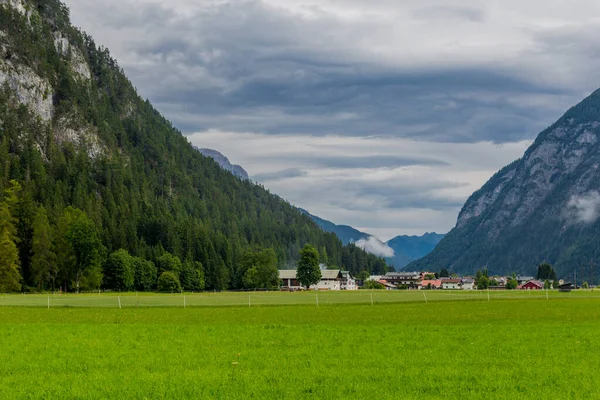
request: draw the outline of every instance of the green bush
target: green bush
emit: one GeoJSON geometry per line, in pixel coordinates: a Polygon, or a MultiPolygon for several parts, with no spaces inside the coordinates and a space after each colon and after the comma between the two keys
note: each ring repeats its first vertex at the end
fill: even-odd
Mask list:
{"type": "Polygon", "coordinates": [[[362,289],[385,289],[385,286],[380,283],[375,281],[370,280],[365,282],[361,288],[362,289]]]}
{"type": "Polygon", "coordinates": [[[162,273],[158,279],[158,290],[161,292],[165,292],[169,293],[176,292],[181,292],[181,285],[179,280],[175,274],[169,271],[167,271],[162,273]]]}

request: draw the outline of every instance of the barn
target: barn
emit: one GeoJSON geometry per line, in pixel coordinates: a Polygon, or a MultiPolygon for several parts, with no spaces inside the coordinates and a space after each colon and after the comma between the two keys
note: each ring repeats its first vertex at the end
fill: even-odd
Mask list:
{"type": "Polygon", "coordinates": [[[544,288],[544,283],[540,281],[536,280],[531,280],[519,286],[519,289],[526,290],[540,290],[544,288]]]}

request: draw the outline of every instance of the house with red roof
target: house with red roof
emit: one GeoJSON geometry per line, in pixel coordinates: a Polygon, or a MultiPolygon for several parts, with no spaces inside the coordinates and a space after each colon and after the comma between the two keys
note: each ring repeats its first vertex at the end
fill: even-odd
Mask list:
{"type": "Polygon", "coordinates": [[[544,287],[544,283],[540,281],[536,280],[529,280],[529,281],[521,285],[519,285],[517,289],[526,290],[542,290],[544,287]]]}
{"type": "Polygon", "coordinates": [[[436,279],[432,280],[423,280],[421,284],[421,289],[432,289],[430,290],[440,289],[442,285],[442,283],[441,279],[436,279]]]}

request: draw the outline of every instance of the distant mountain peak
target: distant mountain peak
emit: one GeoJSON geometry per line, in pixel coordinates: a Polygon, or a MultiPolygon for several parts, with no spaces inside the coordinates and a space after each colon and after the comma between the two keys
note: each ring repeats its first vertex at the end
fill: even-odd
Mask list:
{"type": "MultiPolygon", "coordinates": [[[[533,274],[539,263],[549,262],[555,265],[560,276],[568,276],[574,269],[592,263],[600,248],[600,180],[598,172],[600,168],[600,92],[598,90],[570,109],[550,127],[541,132],[522,157],[497,172],[478,190],[469,197],[459,214],[455,228],[444,238],[433,252],[422,260],[410,265],[410,268],[451,269],[459,273],[472,273],[477,269],[485,266],[492,273],[510,273],[533,274]]],[[[588,273],[587,277],[592,278],[594,274],[588,273]]]]}
{"type": "Polygon", "coordinates": [[[398,236],[386,242],[382,242],[374,236],[346,225],[338,225],[334,223],[313,215],[303,209],[298,210],[312,218],[315,223],[325,231],[333,233],[345,244],[354,243],[368,252],[381,255],[386,254],[391,256],[386,257],[386,261],[398,269],[403,267],[410,262],[427,255],[445,235],[429,232],[421,236],[398,236]]]}
{"type": "Polygon", "coordinates": [[[231,173],[235,176],[243,180],[250,180],[248,173],[241,166],[231,163],[227,157],[218,151],[213,149],[201,148],[196,148],[201,154],[207,157],[211,158],[222,168],[227,171],[231,173]]]}

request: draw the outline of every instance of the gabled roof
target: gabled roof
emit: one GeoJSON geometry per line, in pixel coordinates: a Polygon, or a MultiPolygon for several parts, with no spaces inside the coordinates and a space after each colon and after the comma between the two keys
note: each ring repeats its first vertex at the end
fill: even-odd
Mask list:
{"type": "Polygon", "coordinates": [[[441,278],[442,284],[445,283],[461,283],[461,279],[457,278],[441,278]]]}
{"type": "Polygon", "coordinates": [[[341,274],[340,270],[321,270],[322,277],[320,278],[323,279],[334,279],[341,278],[341,274]]]}
{"type": "Polygon", "coordinates": [[[296,270],[279,270],[279,278],[282,279],[296,279],[296,270]]]}
{"type": "MultiPolygon", "coordinates": [[[[341,278],[341,275],[340,270],[321,270],[321,275],[322,275],[321,279],[336,279],[341,278]]],[[[296,279],[296,270],[279,270],[279,278],[282,279],[296,279]]]]}
{"type": "Polygon", "coordinates": [[[420,277],[421,274],[418,272],[389,272],[384,275],[386,277],[409,277],[416,278],[420,277]]]}
{"type": "Polygon", "coordinates": [[[434,287],[440,287],[442,282],[440,279],[436,279],[434,280],[423,280],[422,282],[422,286],[425,287],[426,287],[430,284],[434,287]]]}
{"type": "Polygon", "coordinates": [[[524,286],[530,284],[532,284],[538,287],[543,288],[544,284],[543,282],[536,280],[531,280],[521,285],[524,286]]]}
{"type": "Polygon", "coordinates": [[[340,271],[341,274],[344,279],[351,279],[353,278],[349,271],[340,271]]]}

